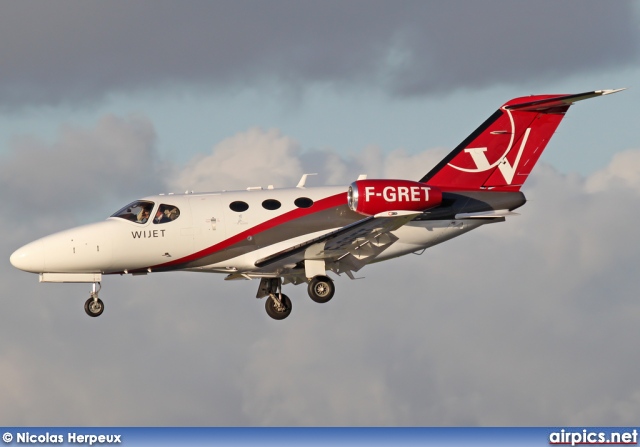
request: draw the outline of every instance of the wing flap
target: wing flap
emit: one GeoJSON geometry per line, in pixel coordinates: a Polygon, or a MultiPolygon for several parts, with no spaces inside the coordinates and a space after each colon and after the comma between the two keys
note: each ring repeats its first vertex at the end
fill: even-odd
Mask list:
{"type": "Polygon", "coordinates": [[[256,267],[262,268],[276,264],[294,264],[304,260],[340,260],[356,253],[358,261],[352,262],[359,265],[363,259],[373,256],[397,240],[391,233],[415,218],[422,213],[400,211],[392,211],[369,217],[305,242],[291,247],[256,261],[256,267]]]}

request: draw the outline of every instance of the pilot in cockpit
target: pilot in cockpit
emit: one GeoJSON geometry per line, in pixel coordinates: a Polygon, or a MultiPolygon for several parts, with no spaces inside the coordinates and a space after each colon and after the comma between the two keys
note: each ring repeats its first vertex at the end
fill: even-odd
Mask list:
{"type": "Polygon", "coordinates": [[[150,207],[147,206],[142,208],[137,217],[137,222],[140,223],[146,223],[148,220],[150,216],[150,207]]]}
{"type": "Polygon", "coordinates": [[[178,208],[172,205],[160,204],[153,220],[154,224],[161,224],[174,221],[180,214],[178,208]]]}
{"type": "Polygon", "coordinates": [[[165,211],[164,206],[161,205],[158,209],[154,218],[154,223],[159,224],[164,223],[172,221],[171,220],[167,214],[167,211],[165,211]]]}

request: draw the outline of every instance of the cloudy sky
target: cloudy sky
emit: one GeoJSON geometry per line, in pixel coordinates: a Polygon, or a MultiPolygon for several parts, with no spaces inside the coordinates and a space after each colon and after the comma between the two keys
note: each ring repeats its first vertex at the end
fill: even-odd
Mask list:
{"type": "Polygon", "coordinates": [[[293,426],[336,425],[635,425],[640,418],[640,302],[637,270],[640,263],[636,226],[640,216],[640,149],[637,105],[640,101],[640,6],[637,2],[383,1],[149,1],[109,2],[65,0],[47,1],[0,1],[0,182],[1,212],[0,415],[1,425],[176,425],[293,426]],[[531,201],[506,223],[488,226],[424,252],[363,269],[364,280],[336,279],[337,296],[325,306],[311,302],[303,286],[285,288],[295,307],[290,318],[277,323],[266,316],[263,302],[254,299],[257,281],[225,283],[221,276],[181,273],[105,278],[101,295],[107,306],[101,318],[89,319],[82,309],[90,288],[86,285],[37,284],[37,276],[12,269],[8,256],[21,245],[48,233],[104,218],[131,200],[154,193],[242,188],[259,185],[294,186],[304,172],[319,172],[309,184],[347,184],[358,175],[418,179],[507,99],[532,94],[571,93],[629,86],[623,93],[582,102],[572,107],[523,190],[531,201]]]}

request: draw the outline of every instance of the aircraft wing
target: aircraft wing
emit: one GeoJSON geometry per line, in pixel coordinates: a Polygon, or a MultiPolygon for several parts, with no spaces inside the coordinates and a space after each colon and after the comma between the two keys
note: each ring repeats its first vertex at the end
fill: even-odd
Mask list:
{"type": "Polygon", "coordinates": [[[276,268],[287,265],[296,264],[302,261],[324,260],[328,269],[334,270],[336,273],[356,271],[368,263],[397,239],[391,232],[399,228],[415,218],[421,212],[397,211],[390,211],[368,217],[318,237],[258,260],[255,264],[258,268],[276,268]]]}

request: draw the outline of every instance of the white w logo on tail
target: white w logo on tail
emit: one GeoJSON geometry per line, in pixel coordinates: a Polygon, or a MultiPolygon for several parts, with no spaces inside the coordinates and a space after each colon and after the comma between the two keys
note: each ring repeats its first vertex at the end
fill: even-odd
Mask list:
{"type": "Polygon", "coordinates": [[[469,154],[477,168],[463,168],[449,163],[448,165],[459,171],[474,173],[475,172],[484,172],[494,168],[497,166],[504,178],[507,184],[511,185],[530,134],[531,128],[527,128],[522,138],[522,141],[515,159],[513,165],[506,159],[513,146],[515,133],[515,126],[511,112],[507,109],[506,111],[510,119],[512,128],[511,139],[504,153],[493,163],[490,162],[486,154],[488,147],[472,148],[467,148],[463,151],[469,154]]]}

